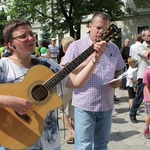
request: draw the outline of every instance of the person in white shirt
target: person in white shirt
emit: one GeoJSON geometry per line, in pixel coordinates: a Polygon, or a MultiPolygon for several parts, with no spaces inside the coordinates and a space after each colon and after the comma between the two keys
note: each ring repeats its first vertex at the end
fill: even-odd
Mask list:
{"type": "Polygon", "coordinates": [[[51,43],[48,47],[50,54],[51,59],[52,59],[57,62],[57,56],[59,52],[58,46],[56,46],[56,41],[57,39],[56,38],[52,38],[51,41],[51,43]]]}
{"type": "Polygon", "coordinates": [[[141,45],[142,40],[142,36],[140,34],[136,34],[135,37],[135,43],[131,45],[129,55],[130,56],[135,59],[138,60],[138,58],[136,57],[138,57],[136,53],[137,52],[137,48],[140,44],[141,45]]]}
{"type": "Polygon", "coordinates": [[[147,29],[143,31],[142,34],[143,43],[137,47],[138,63],[137,81],[138,86],[137,87],[137,93],[135,98],[134,99],[132,107],[131,107],[129,116],[132,123],[138,123],[138,120],[136,118],[137,112],[140,106],[143,101],[143,90],[144,86],[143,81],[143,77],[144,71],[148,68],[146,67],[150,66],[150,63],[147,58],[149,53],[150,53],[150,48],[149,50],[150,44],[150,30],[148,29],[147,29]]]}
{"type": "Polygon", "coordinates": [[[136,60],[134,58],[130,57],[129,56],[128,61],[129,67],[127,71],[128,75],[127,73],[126,80],[127,78],[126,86],[128,91],[129,101],[129,108],[131,108],[133,103],[133,99],[135,98],[136,90],[137,75],[137,70],[135,70],[136,64],[136,60]]]}

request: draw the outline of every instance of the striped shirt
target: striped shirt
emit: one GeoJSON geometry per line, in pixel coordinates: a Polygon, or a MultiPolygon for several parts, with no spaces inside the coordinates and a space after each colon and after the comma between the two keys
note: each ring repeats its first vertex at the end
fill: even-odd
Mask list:
{"type": "MultiPolygon", "coordinates": [[[[104,53],[99,62],[95,68],[92,76],[85,86],[85,87],[78,89],[74,89],[73,93],[73,97],[72,104],[76,107],[85,110],[95,112],[103,111],[107,111],[113,109],[114,99],[114,89],[112,88],[108,85],[101,85],[104,83],[109,81],[113,79],[115,74],[115,71],[118,71],[124,68],[125,65],[121,55],[120,51],[116,45],[108,42],[107,47],[105,53],[104,53]]],[[[68,48],[63,61],[62,64],[64,65],[70,62],[80,54],[86,49],[93,43],[89,35],[88,37],[72,42],[68,48]]]]}

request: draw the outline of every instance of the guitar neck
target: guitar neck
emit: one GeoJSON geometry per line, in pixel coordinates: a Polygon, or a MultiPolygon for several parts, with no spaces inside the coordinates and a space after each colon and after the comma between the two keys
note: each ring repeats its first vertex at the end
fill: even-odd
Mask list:
{"type": "Polygon", "coordinates": [[[93,44],[89,47],[77,57],[63,68],[63,69],[58,72],[53,76],[45,83],[44,84],[44,85],[47,89],[48,90],[50,91],[52,89],[62,80],[68,75],[77,67],[92,54],[95,50],[93,48],[94,44],[93,44]]]}
{"type": "Polygon", "coordinates": [[[44,84],[45,88],[50,91],[52,89],[63,79],[70,73],[85,60],[95,51],[94,48],[93,49],[95,43],[101,41],[101,40],[105,40],[107,42],[111,39],[115,37],[119,31],[118,27],[113,24],[111,24],[111,25],[107,27],[105,31],[103,32],[98,40],[89,47],[77,57],[63,68],[63,69],[58,72],[53,76],[45,83],[44,84]]]}

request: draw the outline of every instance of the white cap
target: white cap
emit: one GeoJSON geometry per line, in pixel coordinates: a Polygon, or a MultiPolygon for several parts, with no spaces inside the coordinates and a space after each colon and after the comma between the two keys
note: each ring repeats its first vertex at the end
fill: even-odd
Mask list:
{"type": "Polygon", "coordinates": [[[56,38],[52,38],[51,41],[57,40],[56,39],[56,38]]]}

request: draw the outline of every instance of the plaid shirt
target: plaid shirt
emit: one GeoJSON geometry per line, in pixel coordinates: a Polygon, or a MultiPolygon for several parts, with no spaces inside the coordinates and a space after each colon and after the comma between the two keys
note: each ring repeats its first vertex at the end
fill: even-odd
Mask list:
{"type": "MultiPolygon", "coordinates": [[[[107,111],[113,109],[114,99],[114,89],[112,88],[108,85],[101,85],[104,83],[109,81],[113,79],[115,74],[115,71],[118,71],[124,68],[125,65],[121,55],[120,51],[116,45],[111,43],[107,43],[107,47],[105,52],[101,58],[99,62],[95,68],[92,76],[85,86],[85,87],[78,89],[74,89],[73,93],[73,97],[72,104],[76,107],[85,110],[95,112],[103,111],[107,111]]],[[[62,64],[64,65],[69,62],[70,62],[85,50],[93,43],[89,35],[88,37],[75,41],[69,46],[66,53],[62,64]]]]}

